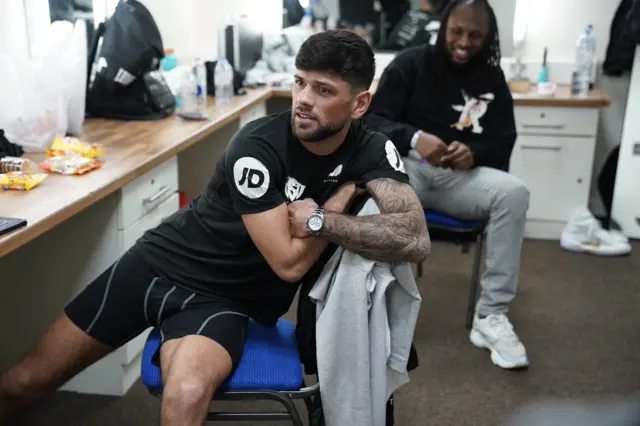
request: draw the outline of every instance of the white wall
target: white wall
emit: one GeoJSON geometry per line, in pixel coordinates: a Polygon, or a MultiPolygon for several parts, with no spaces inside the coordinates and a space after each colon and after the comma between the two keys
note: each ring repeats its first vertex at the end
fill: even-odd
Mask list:
{"type": "Polygon", "coordinates": [[[255,21],[255,25],[268,33],[275,33],[281,28],[282,20],[282,0],[160,0],[140,0],[149,9],[160,30],[165,48],[173,48],[180,59],[188,60],[196,56],[200,56],[207,60],[217,58],[218,52],[218,29],[227,17],[233,18],[245,14],[251,19],[255,21]]]}
{"type": "Polygon", "coordinates": [[[513,25],[515,12],[516,2],[515,0],[490,0],[489,2],[494,10],[498,25],[498,29],[500,37],[501,51],[502,57],[512,55],[513,45],[512,41],[513,37],[513,25]]]}
{"type": "Polygon", "coordinates": [[[594,31],[597,41],[596,52],[598,59],[604,59],[612,20],[620,0],[517,0],[518,6],[526,8],[527,24],[527,31],[523,50],[525,59],[541,60],[544,48],[548,47],[548,60],[553,61],[572,61],[575,54],[575,42],[587,24],[591,23],[594,27],[594,31]]]}

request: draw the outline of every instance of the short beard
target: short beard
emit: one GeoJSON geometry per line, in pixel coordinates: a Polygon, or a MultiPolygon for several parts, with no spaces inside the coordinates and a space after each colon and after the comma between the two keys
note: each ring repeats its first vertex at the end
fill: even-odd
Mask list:
{"type": "Polygon", "coordinates": [[[342,123],[325,125],[319,125],[318,129],[310,135],[302,137],[297,134],[295,123],[295,113],[291,119],[291,126],[293,135],[298,139],[303,142],[307,142],[311,143],[323,141],[333,136],[343,130],[347,123],[347,121],[342,123]]]}

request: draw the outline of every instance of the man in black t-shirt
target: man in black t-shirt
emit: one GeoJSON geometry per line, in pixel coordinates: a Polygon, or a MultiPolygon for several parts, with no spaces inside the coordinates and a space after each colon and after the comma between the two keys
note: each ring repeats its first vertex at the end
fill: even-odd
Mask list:
{"type": "Polygon", "coordinates": [[[432,209],[463,219],[488,219],[486,247],[486,269],[481,278],[482,291],[477,304],[470,339],[477,346],[490,348],[492,362],[504,368],[521,368],[529,364],[525,348],[515,333],[507,315],[509,305],[517,292],[521,251],[530,193],[521,180],[506,172],[517,136],[512,97],[500,65],[500,48],[495,14],[486,0],[453,0],[443,14],[442,25],[435,46],[426,45],[408,49],[398,54],[384,71],[364,122],[371,128],[387,135],[397,146],[404,160],[411,182],[425,208],[432,209]]]}
{"type": "Polygon", "coordinates": [[[217,165],[212,180],[199,197],[146,234],[112,266],[78,295],[38,341],[34,350],[1,378],[0,417],[51,391],[85,367],[120,346],[150,326],[160,328],[163,343],[153,360],[161,366],[163,382],[162,425],[202,425],[213,393],[234,368],[241,356],[248,317],[269,326],[288,310],[301,278],[314,264],[330,242],[375,260],[422,262],[430,245],[421,204],[410,185],[397,149],[388,138],[364,128],[359,121],[369,106],[371,95],[368,90],[374,75],[374,54],[363,39],[347,31],[330,31],[311,36],[299,49],[291,111],[255,120],[244,127],[233,137],[217,165]],[[381,215],[355,217],[343,214],[356,193],[356,185],[362,185],[378,203],[381,215]]]}

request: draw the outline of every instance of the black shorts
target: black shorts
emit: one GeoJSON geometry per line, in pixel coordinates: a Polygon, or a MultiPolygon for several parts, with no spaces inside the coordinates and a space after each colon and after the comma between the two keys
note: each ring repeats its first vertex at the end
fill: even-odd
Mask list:
{"type": "MultiPolygon", "coordinates": [[[[157,327],[161,333],[161,342],[190,335],[201,335],[213,339],[227,350],[235,367],[242,354],[248,321],[248,316],[240,306],[226,299],[200,295],[180,288],[170,281],[156,275],[135,250],[129,251],[95,280],[66,306],[65,313],[75,324],[93,338],[114,348],[120,347],[150,327],[157,327]]],[[[158,363],[158,353],[153,358],[158,363]]]]}

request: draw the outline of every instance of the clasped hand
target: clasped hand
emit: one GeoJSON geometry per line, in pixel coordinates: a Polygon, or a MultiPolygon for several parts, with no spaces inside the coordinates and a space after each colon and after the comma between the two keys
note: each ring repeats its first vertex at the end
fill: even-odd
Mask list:
{"type": "MultiPolygon", "coordinates": [[[[288,209],[290,229],[291,236],[295,238],[305,238],[311,235],[307,225],[307,220],[309,216],[313,214],[318,207],[317,203],[311,198],[301,199],[288,204],[288,209]]],[[[327,211],[342,213],[346,210],[357,193],[356,187],[354,183],[350,182],[342,185],[336,191],[327,201],[323,206],[327,211]]]]}
{"type": "Polygon", "coordinates": [[[416,144],[416,149],[421,156],[428,162],[433,165],[443,167],[450,167],[455,169],[466,170],[470,169],[473,165],[473,156],[468,146],[458,141],[454,141],[448,146],[439,138],[430,134],[422,133],[419,138],[416,144]]]}

